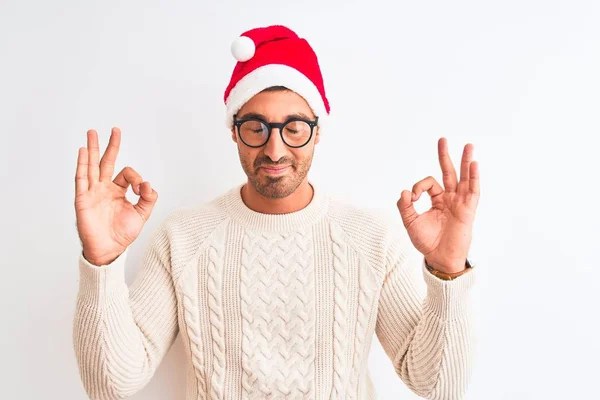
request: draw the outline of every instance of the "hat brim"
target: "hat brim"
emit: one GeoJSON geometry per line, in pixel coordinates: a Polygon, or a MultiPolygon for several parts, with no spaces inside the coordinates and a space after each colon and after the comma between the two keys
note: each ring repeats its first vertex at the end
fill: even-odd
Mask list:
{"type": "Polygon", "coordinates": [[[233,117],[251,98],[265,89],[274,86],[283,86],[295,92],[304,98],[315,115],[319,117],[318,125],[320,126],[320,132],[328,116],[325,106],[320,93],[315,85],[304,74],[293,68],[282,64],[269,64],[258,68],[249,73],[241,79],[231,91],[226,102],[226,125],[229,129],[233,129],[233,117]]]}

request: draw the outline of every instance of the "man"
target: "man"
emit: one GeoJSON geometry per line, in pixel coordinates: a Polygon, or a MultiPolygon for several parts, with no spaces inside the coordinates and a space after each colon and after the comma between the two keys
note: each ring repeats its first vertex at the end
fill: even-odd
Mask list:
{"type": "Polygon", "coordinates": [[[284,26],[272,26],[248,31],[235,41],[231,49],[238,61],[225,94],[227,122],[248,180],[197,209],[174,211],[155,231],[135,283],[128,289],[123,274],[127,250],[149,218],[158,193],[133,169],[126,167],[111,181],[120,142],[120,130],[113,128],[108,147],[99,163],[97,132],[88,130],[88,145],[79,150],[75,202],[78,229],[83,249],[79,257],[80,283],[73,333],[74,347],[85,391],[94,399],[128,398],[147,384],[180,331],[188,358],[187,399],[372,398],[376,395],[366,366],[372,337],[375,332],[400,378],[416,393],[428,399],[461,399],[470,379],[474,343],[469,298],[475,275],[467,259],[479,190],[478,168],[472,160],[473,145],[465,146],[458,181],[443,138],[437,144],[445,188],[429,176],[403,192],[397,203],[404,227],[416,249],[424,256],[421,265],[409,264],[394,222],[336,201],[306,177],[329,110],[317,57],[306,41],[284,26]],[[412,205],[425,191],[432,197],[432,208],[419,216],[412,205]],[[125,194],[129,185],[140,198],[137,204],[128,203],[125,194]],[[417,280],[424,278],[428,292],[422,296],[417,289],[417,280]]]}

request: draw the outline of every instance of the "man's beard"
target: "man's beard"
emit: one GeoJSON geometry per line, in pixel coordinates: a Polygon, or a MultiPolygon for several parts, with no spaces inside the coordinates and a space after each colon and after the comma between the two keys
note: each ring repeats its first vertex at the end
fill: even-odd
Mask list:
{"type": "Polygon", "coordinates": [[[274,163],[267,157],[257,157],[252,167],[240,157],[241,164],[250,182],[256,191],[264,197],[270,199],[275,199],[284,198],[295,192],[307,175],[313,159],[313,154],[298,163],[295,159],[284,158],[274,163]],[[265,176],[261,174],[260,167],[278,166],[279,165],[289,165],[288,170],[283,176],[265,176]]]}

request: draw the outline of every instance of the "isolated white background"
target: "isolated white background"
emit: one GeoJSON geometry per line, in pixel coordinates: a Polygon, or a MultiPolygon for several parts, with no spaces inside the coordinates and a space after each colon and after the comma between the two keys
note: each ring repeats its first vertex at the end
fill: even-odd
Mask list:
{"type": "MultiPolygon", "coordinates": [[[[10,399],[85,399],[72,348],[71,328],[78,281],[77,257],[81,247],[76,234],[73,201],[77,149],[85,144],[87,128],[97,128],[104,151],[112,125],[121,127],[123,133],[117,171],[130,164],[161,194],[153,216],[131,249],[126,272],[127,282],[132,283],[151,231],[173,209],[201,204],[245,179],[235,147],[224,127],[222,95],[235,62],[229,51],[231,41],[248,28],[278,23],[287,25],[309,40],[319,56],[332,109],[331,121],[317,149],[310,177],[355,205],[382,209],[399,219],[395,204],[400,192],[430,174],[441,181],[436,145],[438,137],[446,135],[456,165],[466,142],[474,143],[483,183],[471,252],[481,272],[474,298],[479,340],[477,362],[467,399],[588,399],[597,396],[599,345],[600,236],[598,136],[600,131],[600,1],[476,1],[384,2],[188,1],[184,2],[132,1],[0,1],[0,122],[1,224],[2,364],[0,397],[10,399]]],[[[184,398],[184,355],[179,337],[149,385],[134,397],[139,400],[184,398]]],[[[380,399],[417,399],[402,383],[375,339],[369,363],[380,399]]],[[[426,195],[417,205],[421,211],[428,207],[426,195]]]]}

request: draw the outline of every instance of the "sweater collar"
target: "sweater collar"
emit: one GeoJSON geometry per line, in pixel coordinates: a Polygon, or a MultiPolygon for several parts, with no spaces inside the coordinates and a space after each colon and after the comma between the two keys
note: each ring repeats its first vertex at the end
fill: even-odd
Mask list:
{"type": "Polygon", "coordinates": [[[241,195],[241,190],[245,183],[240,184],[231,189],[226,195],[228,210],[233,219],[248,228],[263,231],[292,231],[305,228],[311,225],[324,216],[327,210],[328,202],[328,196],[322,191],[320,186],[309,180],[309,184],[313,187],[313,197],[308,205],[302,209],[294,212],[282,214],[268,214],[256,212],[248,207],[244,202],[241,195]]]}

